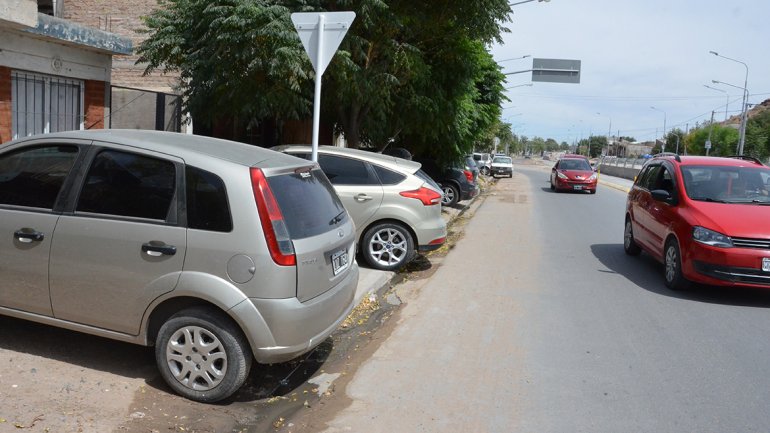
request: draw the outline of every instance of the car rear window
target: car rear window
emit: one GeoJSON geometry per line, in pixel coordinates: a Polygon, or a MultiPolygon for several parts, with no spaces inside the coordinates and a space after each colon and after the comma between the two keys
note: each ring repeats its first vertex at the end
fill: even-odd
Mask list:
{"type": "Polygon", "coordinates": [[[407,177],[404,175],[377,165],[372,163],[372,166],[377,175],[379,179],[381,184],[386,185],[396,185],[403,181],[407,177]]]}
{"type": "Polygon", "coordinates": [[[286,223],[291,239],[301,239],[318,235],[329,231],[337,224],[347,219],[347,213],[329,181],[320,169],[315,169],[308,172],[287,174],[269,177],[267,181],[278,203],[286,223]]]}

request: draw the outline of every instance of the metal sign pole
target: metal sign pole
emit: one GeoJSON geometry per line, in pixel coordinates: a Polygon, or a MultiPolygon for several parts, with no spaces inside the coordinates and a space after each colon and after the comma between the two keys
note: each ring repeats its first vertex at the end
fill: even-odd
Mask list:
{"type": "MultiPolygon", "coordinates": [[[[322,74],[323,72],[321,68],[317,68],[315,75],[315,86],[312,137],[312,147],[311,158],[313,162],[318,162],[318,154],[320,118],[321,87],[322,83],[322,74]]],[[[325,18],[323,14],[318,14],[318,21],[317,53],[316,65],[324,65],[323,61],[324,25],[325,18]]]]}

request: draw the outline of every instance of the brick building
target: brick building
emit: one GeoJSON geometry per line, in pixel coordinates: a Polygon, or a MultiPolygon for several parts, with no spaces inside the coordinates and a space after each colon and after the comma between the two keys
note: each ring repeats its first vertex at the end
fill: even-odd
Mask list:
{"type": "Polygon", "coordinates": [[[126,55],[132,52],[131,40],[108,32],[82,25],[50,15],[55,8],[56,0],[41,0],[39,6],[36,0],[3,0],[0,4],[0,144],[22,136],[76,129],[104,128],[110,114],[111,92],[110,84],[113,55],[126,55]]]}

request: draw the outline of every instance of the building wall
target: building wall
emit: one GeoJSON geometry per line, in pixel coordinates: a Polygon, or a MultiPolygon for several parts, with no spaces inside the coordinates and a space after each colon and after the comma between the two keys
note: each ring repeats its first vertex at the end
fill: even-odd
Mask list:
{"type": "Polygon", "coordinates": [[[106,92],[109,88],[109,84],[105,82],[92,80],[86,80],[84,88],[84,125],[85,129],[105,129],[106,96],[106,92]]]}
{"type": "MultiPolygon", "coordinates": [[[[131,40],[135,50],[147,36],[138,31],[145,27],[140,17],[148,15],[158,6],[157,0],[63,0],[62,18],[84,25],[96,28],[120,35],[131,40]]],[[[149,76],[143,77],[144,65],[135,65],[139,55],[134,54],[125,56],[118,55],[113,57],[112,71],[112,84],[120,86],[174,93],[175,83],[179,80],[176,74],[166,75],[155,73],[149,76]]]]}
{"type": "Polygon", "coordinates": [[[0,144],[11,140],[11,124],[12,120],[11,105],[11,68],[0,66],[0,144]]]}

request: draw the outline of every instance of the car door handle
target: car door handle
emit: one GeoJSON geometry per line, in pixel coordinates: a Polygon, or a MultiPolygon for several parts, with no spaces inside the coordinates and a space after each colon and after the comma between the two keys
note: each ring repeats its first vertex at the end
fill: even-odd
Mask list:
{"type": "Polygon", "coordinates": [[[374,198],[370,196],[362,193],[355,196],[354,199],[359,202],[363,202],[368,201],[373,199],[374,198]]]}
{"type": "Polygon", "coordinates": [[[142,245],[142,251],[149,255],[154,257],[158,257],[162,255],[166,255],[170,256],[175,255],[176,251],[176,247],[175,246],[154,242],[150,242],[142,245]]]}
{"type": "Polygon", "coordinates": [[[14,232],[14,237],[20,242],[24,243],[39,242],[44,239],[44,234],[41,232],[35,231],[32,229],[21,229],[14,232]]]}

